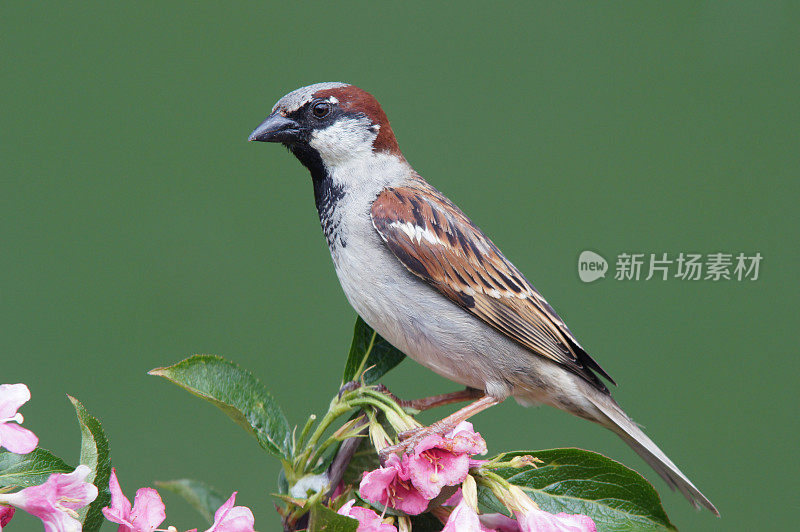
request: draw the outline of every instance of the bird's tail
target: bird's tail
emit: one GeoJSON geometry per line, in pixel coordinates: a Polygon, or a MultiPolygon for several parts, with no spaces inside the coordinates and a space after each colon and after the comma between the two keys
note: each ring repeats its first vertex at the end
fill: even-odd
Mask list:
{"type": "Polygon", "coordinates": [[[717,509],[642,430],[632,421],[609,395],[598,393],[591,395],[591,400],[607,420],[599,420],[602,424],[616,433],[658,473],[672,489],[676,489],[680,492],[697,508],[703,506],[719,517],[719,513],[717,509]]]}

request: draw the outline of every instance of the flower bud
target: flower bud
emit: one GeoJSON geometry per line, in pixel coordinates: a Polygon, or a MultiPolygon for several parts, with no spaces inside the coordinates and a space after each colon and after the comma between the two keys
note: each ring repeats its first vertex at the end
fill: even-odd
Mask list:
{"type": "Polygon", "coordinates": [[[470,506],[473,510],[477,511],[478,507],[477,492],[477,486],[475,480],[471,475],[467,475],[462,484],[462,493],[463,501],[470,506]]]}
{"type": "Polygon", "coordinates": [[[521,456],[517,456],[513,458],[509,462],[510,467],[518,468],[528,466],[537,467],[537,464],[545,463],[542,460],[537,458],[530,455],[523,455],[521,456]]]}
{"type": "Polygon", "coordinates": [[[394,430],[399,433],[415,429],[422,426],[410,416],[406,415],[401,415],[397,412],[388,408],[383,411],[387,420],[394,430]]]}
{"type": "Polygon", "coordinates": [[[539,506],[520,488],[512,484],[507,490],[509,495],[506,506],[514,512],[520,512],[524,513],[534,509],[538,510],[539,506]]]}
{"type": "Polygon", "coordinates": [[[383,449],[392,445],[393,444],[389,436],[384,429],[381,424],[374,420],[369,423],[369,434],[373,447],[379,452],[383,449]]]}

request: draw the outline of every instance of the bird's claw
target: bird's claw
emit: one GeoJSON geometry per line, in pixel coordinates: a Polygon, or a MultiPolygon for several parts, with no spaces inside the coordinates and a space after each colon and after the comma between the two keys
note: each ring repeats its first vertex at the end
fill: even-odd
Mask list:
{"type": "Polygon", "coordinates": [[[426,427],[419,427],[398,433],[398,443],[384,448],[379,451],[379,459],[383,465],[391,454],[396,454],[400,456],[404,454],[408,454],[425,438],[431,435],[443,435],[450,431],[454,428],[449,424],[441,421],[426,427]]]}

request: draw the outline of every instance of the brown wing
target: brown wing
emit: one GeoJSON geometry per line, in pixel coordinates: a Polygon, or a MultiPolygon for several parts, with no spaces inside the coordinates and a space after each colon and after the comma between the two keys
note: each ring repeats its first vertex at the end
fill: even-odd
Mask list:
{"type": "Polygon", "coordinates": [[[422,182],[417,186],[387,188],[378,197],[370,208],[373,225],[389,248],[407,269],[431,285],[444,295],[488,324],[537,354],[549,358],[582,377],[602,391],[608,390],[593,371],[614,382],[578,343],[561,318],[518,270],[508,261],[491,241],[454,205],[433,187],[422,182]]]}

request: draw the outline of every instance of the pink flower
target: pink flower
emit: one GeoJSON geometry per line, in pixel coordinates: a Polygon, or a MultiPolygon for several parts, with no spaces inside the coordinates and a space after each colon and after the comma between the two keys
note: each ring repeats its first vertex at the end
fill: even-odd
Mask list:
{"type": "Polygon", "coordinates": [[[480,532],[486,529],[482,527],[477,513],[475,509],[473,508],[463,500],[458,504],[450,515],[442,531],[443,532],[480,532]]]}
{"type": "Polygon", "coordinates": [[[230,498],[215,512],[213,525],[205,532],[254,532],[254,517],[252,512],[249,508],[242,506],[234,506],[237,492],[233,492],[230,498]]]}
{"type": "Polygon", "coordinates": [[[52,474],[44,484],[27,488],[15,493],[0,495],[0,503],[13,505],[41,519],[46,532],[80,532],[82,527],[76,511],[92,502],[98,495],[97,487],[84,481],[91,471],[88,466],[79,465],[74,472],[67,474],[52,474]]]}
{"type": "Polygon", "coordinates": [[[508,489],[509,495],[507,505],[514,513],[519,523],[521,532],[596,532],[596,527],[591,518],[585,515],[561,513],[555,515],[542,510],[518,487],[513,485],[508,489]]]}
{"type": "Polygon", "coordinates": [[[400,458],[396,455],[390,455],[386,463],[386,467],[382,467],[365,474],[360,484],[360,490],[361,496],[370,501],[395,508],[412,515],[420,514],[427,509],[428,500],[420,494],[410,481],[410,476],[408,468],[408,456],[400,458]]]}
{"type": "Polygon", "coordinates": [[[430,435],[421,440],[414,448],[414,453],[409,461],[409,469],[412,483],[426,499],[434,499],[441,491],[442,487],[457,485],[464,481],[470,466],[470,454],[484,454],[486,450],[486,445],[479,433],[475,433],[470,422],[462,422],[451,432],[444,436],[430,435]]]}
{"type": "Polygon", "coordinates": [[[486,443],[479,433],[474,431],[473,425],[467,421],[463,421],[450,432],[445,434],[445,438],[452,440],[451,446],[453,452],[463,452],[472,455],[478,454],[482,455],[487,452],[486,443]]]}
{"type": "Polygon", "coordinates": [[[503,514],[497,513],[492,513],[490,514],[483,514],[479,516],[482,525],[487,528],[496,532],[520,532],[520,526],[517,521],[503,514]]]}
{"type": "Polygon", "coordinates": [[[23,421],[23,416],[16,411],[32,397],[26,384],[0,384],[0,446],[5,447],[12,453],[25,454],[29,453],[35,449],[38,443],[38,439],[33,432],[20,426],[23,421]],[[17,423],[10,423],[12,421],[17,423]]]}
{"type": "Polygon", "coordinates": [[[592,519],[586,515],[561,513],[555,515],[538,509],[532,509],[524,514],[516,514],[522,532],[596,532],[596,527],[592,519]]]}
{"type": "Polygon", "coordinates": [[[0,531],[2,531],[2,528],[8,524],[13,516],[15,512],[15,508],[12,506],[8,506],[0,505],[0,531]]]}
{"type": "Polygon", "coordinates": [[[455,493],[448,498],[442,505],[449,506],[457,506],[463,500],[462,488],[458,488],[455,493]]]}
{"type": "Polygon", "coordinates": [[[397,532],[397,528],[391,524],[383,523],[381,517],[375,512],[366,508],[354,506],[355,498],[344,504],[338,511],[338,514],[350,517],[358,520],[359,524],[356,532],[397,532]]]}
{"type": "Polygon", "coordinates": [[[477,513],[477,484],[472,476],[466,475],[461,488],[444,503],[450,505],[455,503],[456,507],[450,514],[446,522],[442,532],[497,532],[492,529],[486,528],[481,521],[477,513]]]}
{"type": "Polygon", "coordinates": [[[103,515],[110,521],[120,524],[117,532],[152,532],[166,519],[165,507],[157,491],[151,488],[141,488],[136,493],[133,508],[129,500],[122,493],[114,468],[112,468],[109,484],[111,495],[111,506],[102,508],[103,515]]]}

